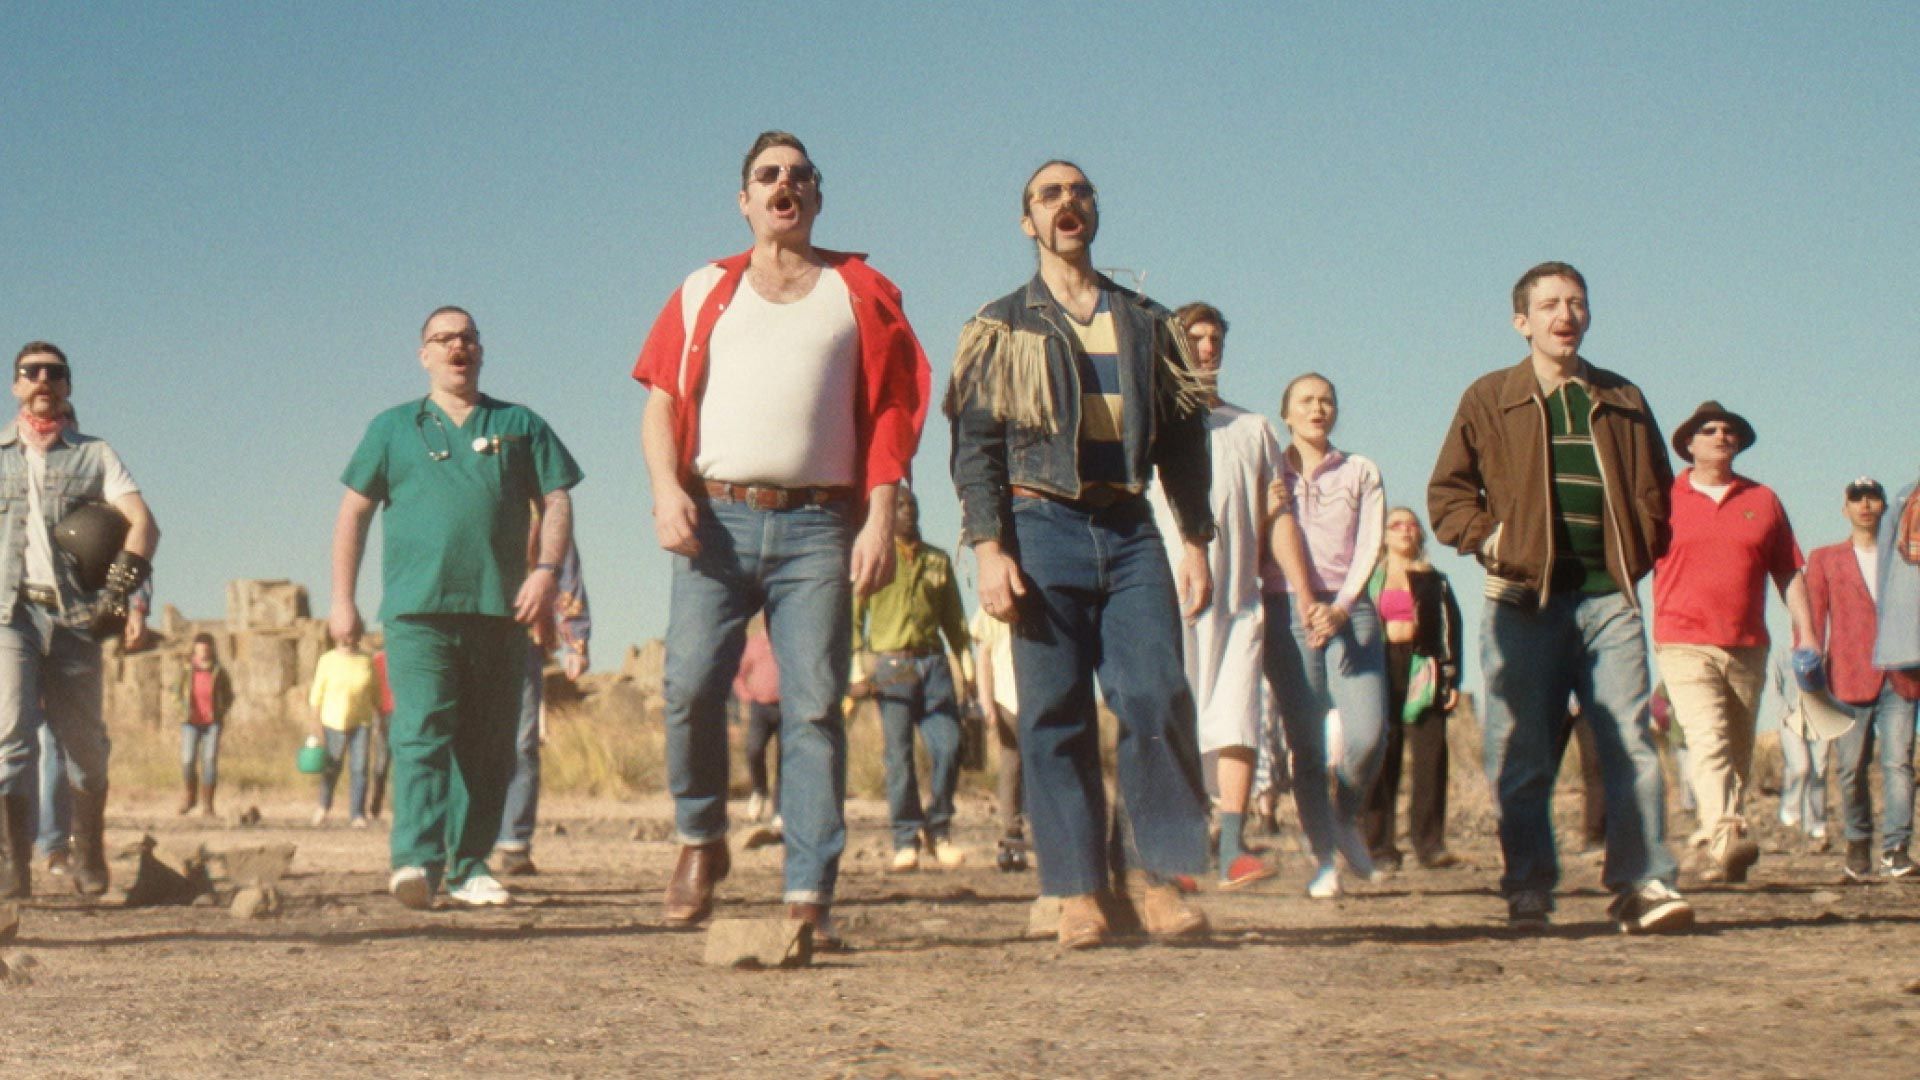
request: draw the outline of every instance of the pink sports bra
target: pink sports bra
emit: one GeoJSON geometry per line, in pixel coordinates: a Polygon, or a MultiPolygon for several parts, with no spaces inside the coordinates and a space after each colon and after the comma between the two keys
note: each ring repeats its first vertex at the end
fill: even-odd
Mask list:
{"type": "Polygon", "coordinates": [[[1414,622],[1416,617],[1414,602],[1410,590],[1404,589],[1383,589],[1378,598],[1378,611],[1383,622],[1414,622]]]}

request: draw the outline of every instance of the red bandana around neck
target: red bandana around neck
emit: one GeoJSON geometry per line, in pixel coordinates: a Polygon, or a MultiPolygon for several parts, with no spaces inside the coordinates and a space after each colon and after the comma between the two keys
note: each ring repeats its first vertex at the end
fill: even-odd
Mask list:
{"type": "Polygon", "coordinates": [[[71,421],[63,418],[47,419],[34,416],[23,406],[18,417],[18,428],[24,442],[43,451],[49,448],[56,440],[61,432],[71,421]]]}

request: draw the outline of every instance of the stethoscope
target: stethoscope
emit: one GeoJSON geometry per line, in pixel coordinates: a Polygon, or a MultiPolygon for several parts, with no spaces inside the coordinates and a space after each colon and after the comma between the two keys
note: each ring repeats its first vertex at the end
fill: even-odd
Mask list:
{"type": "MultiPolygon", "coordinates": [[[[452,455],[452,438],[441,416],[428,408],[429,398],[423,398],[416,411],[415,421],[417,434],[430,460],[437,462],[448,460],[452,455]],[[440,448],[436,449],[428,438],[426,423],[430,419],[438,432],[440,448]]],[[[505,445],[524,440],[524,436],[480,435],[471,440],[471,449],[479,454],[499,454],[505,445]]]]}

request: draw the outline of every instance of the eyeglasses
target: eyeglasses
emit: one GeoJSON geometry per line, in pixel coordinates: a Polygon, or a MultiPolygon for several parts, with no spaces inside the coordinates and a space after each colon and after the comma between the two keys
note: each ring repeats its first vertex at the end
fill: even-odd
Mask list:
{"type": "Polygon", "coordinates": [[[1097,191],[1091,183],[1083,180],[1076,182],[1059,182],[1045,184],[1036,189],[1032,201],[1044,208],[1053,208],[1070,197],[1077,203],[1092,203],[1097,201],[1097,191]]]}
{"type": "Polygon", "coordinates": [[[61,382],[69,380],[70,374],[70,367],[63,363],[40,362],[20,364],[16,366],[16,377],[31,382],[43,380],[61,382]]]}
{"type": "Polygon", "coordinates": [[[775,184],[784,174],[795,187],[805,187],[819,183],[823,175],[813,164],[803,164],[781,165],[769,164],[756,167],[750,172],[750,177],[753,182],[768,185],[775,184]]]}
{"type": "Polygon", "coordinates": [[[463,332],[449,332],[434,335],[426,339],[426,344],[449,348],[454,342],[461,342],[471,347],[479,345],[479,338],[478,333],[471,331],[463,332]]]}

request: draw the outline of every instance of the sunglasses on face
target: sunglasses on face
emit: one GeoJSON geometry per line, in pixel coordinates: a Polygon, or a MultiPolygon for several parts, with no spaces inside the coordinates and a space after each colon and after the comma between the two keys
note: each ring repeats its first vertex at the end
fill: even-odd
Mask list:
{"type": "Polygon", "coordinates": [[[426,339],[426,344],[444,347],[449,347],[456,342],[461,342],[471,347],[479,345],[479,338],[477,334],[472,332],[448,332],[431,336],[426,339]]]}
{"type": "Polygon", "coordinates": [[[65,363],[27,363],[16,366],[16,377],[33,383],[44,379],[48,381],[67,381],[71,371],[65,363]]]}
{"type": "Polygon", "coordinates": [[[810,164],[779,165],[769,164],[756,167],[751,171],[750,176],[753,182],[765,185],[772,185],[778,182],[783,173],[795,187],[804,187],[815,184],[822,178],[819,170],[810,164]]]}
{"type": "Polygon", "coordinates": [[[1097,198],[1097,191],[1091,183],[1086,181],[1064,183],[1058,182],[1043,185],[1036,189],[1032,201],[1041,207],[1051,209],[1069,198],[1079,203],[1091,203],[1097,198]]]}

